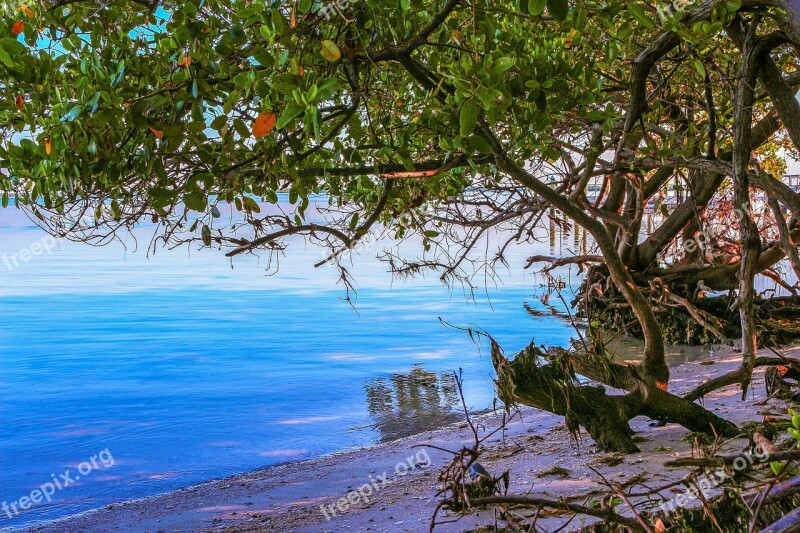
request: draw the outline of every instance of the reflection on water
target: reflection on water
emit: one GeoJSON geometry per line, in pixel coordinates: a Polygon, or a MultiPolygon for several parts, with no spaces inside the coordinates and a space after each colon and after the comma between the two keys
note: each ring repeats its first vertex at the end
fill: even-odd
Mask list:
{"type": "Polygon", "coordinates": [[[445,372],[438,374],[426,370],[420,365],[415,365],[409,372],[392,374],[388,379],[382,376],[366,381],[365,388],[367,403],[367,409],[374,422],[371,427],[378,431],[382,442],[390,441],[417,433],[459,420],[462,416],[458,410],[460,401],[456,379],[453,373],[445,372]]]}

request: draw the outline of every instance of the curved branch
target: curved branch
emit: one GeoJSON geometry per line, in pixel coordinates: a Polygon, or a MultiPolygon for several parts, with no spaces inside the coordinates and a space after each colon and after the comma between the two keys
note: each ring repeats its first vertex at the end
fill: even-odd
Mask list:
{"type": "Polygon", "coordinates": [[[341,231],[327,226],[322,226],[314,224],[305,224],[303,225],[295,226],[260,237],[244,244],[225,254],[229,258],[251,250],[268,243],[287,236],[297,234],[320,232],[329,234],[337,238],[349,246],[352,240],[341,231]]]}
{"type": "MultiPolygon", "coordinates": [[[[352,249],[370,229],[379,218],[387,203],[391,191],[393,187],[393,181],[387,179],[384,183],[384,190],[375,208],[370,216],[355,231],[355,235],[350,241],[344,249],[352,249]]],[[[336,258],[342,251],[333,253],[321,261],[313,265],[317,268],[336,258]]]]}
{"type": "Polygon", "coordinates": [[[442,25],[447,18],[463,0],[448,0],[443,7],[429,22],[420,32],[401,44],[397,46],[390,47],[377,51],[356,55],[350,61],[372,62],[387,61],[399,61],[401,57],[410,55],[415,49],[426,43],[431,34],[442,25]]]}

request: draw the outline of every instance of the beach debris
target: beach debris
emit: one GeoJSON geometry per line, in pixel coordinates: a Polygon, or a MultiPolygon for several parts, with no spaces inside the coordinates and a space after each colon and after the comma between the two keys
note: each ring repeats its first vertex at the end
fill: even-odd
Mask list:
{"type": "Polygon", "coordinates": [[[488,471],[478,462],[474,462],[469,468],[469,478],[471,482],[477,482],[481,476],[492,480],[492,477],[488,471]]]}
{"type": "Polygon", "coordinates": [[[768,397],[775,397],[795,401],[800,400],[800,390],[797,390],[800,385],[800,372],[795,365],[776,365],[768,368],[765,373],[765,390],[768,397]]]}

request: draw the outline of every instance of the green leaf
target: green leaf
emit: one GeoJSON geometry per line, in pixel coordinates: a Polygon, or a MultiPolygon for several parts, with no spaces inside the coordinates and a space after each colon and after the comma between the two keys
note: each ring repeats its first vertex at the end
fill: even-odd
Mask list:
{"type": "Polygon", "coordinates": [[[280,130],[290,123],[305,112],[305,107],[292,103],[281,113],[276,123],[276,129],[280,130]]]}
{"type": "Polygon", "coordinates": [[[206,208],[207,204],[207,198],[204,194],[197,192],[192,192],[183,196],[183,202],[188,209],[199,212],[204,212],[206,208]]]}
{"type": "Polygon", "coordinates": [[[124,75],[125,71],[125,64],[124,60],[119,63],[117,67],[117,71],[115,77],[112,81],[111,86],[114,87],[120,83],[124,75]]]}
{"type": "Polygon", "coordinates": [[[741,8],[742,4],[742,0],[728,0],[727,5],[727,10],[732,13],[737,11],[741,8]]]}
{"type": "Polygon", "coordinates": [[[698,73],[701,76],[705,77],[706,73],[706,70],[701,60],[699,59],[695,59],[693,63],[694,63],[695,68],[698,73]]]}
{"type": "Polygon", "coordinates": [[[588,118],[594,121],[601,121],[605,120],[606,116],[604,112],[600,110],[593,110],[589,112],[588,111],[587,116],[588,118]]]}
{"type": "Polygon", "coordinates": [[[492,154],[492,148],[489,142],[482,137],[478,135],[474,135],[469,138],[469,144],[473,147],[480,152],[484,154],[492,154]]]}
{"type": "Polygon", "coordinates": [[[496,76],[502,73],[511,68],[514,64],[514,60],[509,57],[501,57],[494,62],[489,70],[489,75],[496,76]]]}
{"type": "Polygon", "coordinates": [[[462,137],[467,137],[473,132],[477,124],[478,112],[478,106],[476,101],[472,97],[463,103],[460,112],[460,127],[459,132],[462,137]]]}
{"type": "Polygon", "coordinates": [[[528,7],[528,12],[533,16],[538,16],[542,14],[547,4],[547,0],[529,0],[528,7]]]}
{"type": "Polygon", "coordinates": [[[211,122],[210,127],[215,130],[219,131],[223,129],[227,124],[228,116],[223,114],[218,116],[211,122]]]}
{"type": "Polygon", "coordinates": [[[202,241],[205,246],[210,246],[211,244],[211,231],[208,225],[203,225],[201,232],[202,241]]]}
{"type": "Polygon", "coordinates": [[[7,67],[11,68],[15,67],[15,63],[11,57],[6,50],[2,47],[0,47],[0,61],[7,67]]]}
{"type": "Polygon", "coordinates": [[[61,117],[60,122],[70,122],[74,121],[83,110],[83,105],[74,105],[66,114],[61,117]]]}
{"type": "Polygon", "coordinates": [[[546,4],[548,11],[552,17],[561,22],[565,21],[569,13],[569,5],[568,0],[547,0],[546,4]]]}
{"type": "Polygon", "coordinates": [[[627,4],[627,10],[630,16],[634,18],[638,23],[648,29],[651,29],[655,27],[655,23],[644,11],[642,7],[635,3],[632,2],[627,4]]]}

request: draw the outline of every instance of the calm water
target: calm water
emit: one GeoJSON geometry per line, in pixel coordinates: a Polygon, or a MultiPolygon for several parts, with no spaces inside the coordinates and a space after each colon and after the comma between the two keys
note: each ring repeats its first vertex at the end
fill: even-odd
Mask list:
{"type": "Polygon", "coordinates": [[[572,331],[540,302],[541,280],[522,270],[525,255],[571,249],[573,236],[554,235],[552,243],[513,252],[503,283],[468,299],[461,287],[446,288],[436,278],[394,283],[374,257],[378,249],[364,252],[354,259],[358,292],[355,307],[344,301],[335,270],[312,268],[323,252],[300,242],[283,258],[279,274],[266,277],[263,257],[239,257],[232,264],[220,251],[183,249],[147,256],[144,250],[153,228],[143,227],[125,243],[99,248],[63,242],[51,251],[21,262],[19,252],[45,237],[18,210],[0,210],[0,370],[0,502],[14,502],[60,474],[107,448],[115,464],[92,472],[46,501],[10,519],[0,511],[0,527],[27,524],[285,461],[301,459],[396,438],[457,419],[458,398],[451,372],[463,368],[467,403],[477,410],[493,404],[492,370],[487,351],[478,349],[465,333],[441,324],[483,326],[511,352],[526,345],[534,334],[539,342],[564,346],[572,331]]]}

